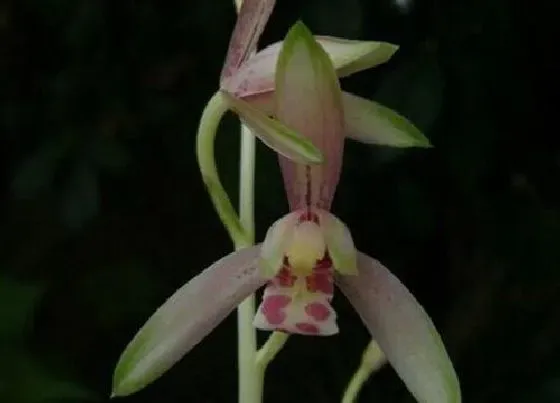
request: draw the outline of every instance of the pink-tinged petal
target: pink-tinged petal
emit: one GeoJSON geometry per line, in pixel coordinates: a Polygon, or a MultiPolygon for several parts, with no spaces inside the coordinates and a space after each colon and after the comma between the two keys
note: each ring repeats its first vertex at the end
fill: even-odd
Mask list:
{"type": "MultiPolygon", "coordinates": [[[[347,76],[359,71],[374,67],[389,60],[397,50],[399,46],[383,42],[347,40],[335,37],[321,36],[316,36],[315,39],[328,54],[339,77],[347,76]]],[[[273,91],[275,87],[275,71],[279,54],[282,46],[282,42],[277,42],[266,47],[248,59],[237,71],[222,82],[222,88],[239,97],[244,97],[273,91]]]]}
{"type": "Polygon", "coordinates": [[[275,119],[269,117],[261,111],[247,102],[237,98],[222,90],[221,93],[228,103],[231,109],[235,111],[241,119],[263,143],[288,159],[303,163],[320,163],[323,159],[320,150],[307,138],[275,119]]]}
{"type": "Polygon", "coordinates": [[[311,33],[303,23],[298,22],[290,30],[285,39],[278,61],[276,76],[276,115],[279,120],[308,138],[321,152],[325,161],[322,165],[308,166],[297,164],[280,156],[280,161],[289,202],[292,210],[309,206],[313,206],[329,210],[339,178],[342,161],[344,138],[344,120],[340,87],[333,65],[323,48],[316,42],[311,33]]]}
{"type": "Polygon", "coordinates": [[[358,275],[357,262],[357,252],[350,232],[346,225],[339,219],[335,216],[324,210],[318,210],[320,224],[330,257],[335,270],[339,273],[345,275],[358,275]]]}
{"type": "Polygon", "coordinates": [[[335,66],[339,77],[345,77],[364,70],[375,67],[388,61],[396,52],[400,46],[385,42],[367,41],[350,40],[329,36],[317,36],[316,39],[322,45],[326,52],[330,55],[335,66]]]}
{"type": "Polygon", "coordinates": [[[260,246],[254,246],[233,253],[216,262],[175,292],[148,320],[128,345],[121,356],[114,372],[113,389],[113,396],[123,396],[131,394],[141,389],[159,377],[206,336],[225,318],[233,311],[238,304],[265,283],[256,268],[256,261],[260,252],[260,246]]]}
{"type": "Polygon", "coordinates": [[[354,140],[369,144],[374,144],[395,147],[431,147],[429,140],[408,120],[397,112],[378,103],[349,93],[343,92],[343,99],[344,111],[346,124],[347,136],[354,140]]]}
{"type": "Polygon", "coordinates": [[[235,73],[238,69],[248,58],[250,54],[256,51],[257,43],[273,10],[275,4],[275,0],[243,0],[233,32],[230,41],[220,80],[222,82],[235,73]]]}
{"type": "Polygon", "coordinates": [[[276,276],[282,267],[285,255],[285,251],[292,241],[292,235],[298,222],[299,212],[293,212],[276,221],[268,230],[264,240],[262,244],[261,255],[259,263],[259,269],[263,277],[268,278],[276,276]]]}
{"type": "Polygon", "coordinates": [[[417,401],[429,403],[461,403],[461,397],[459,383],[452,364],[437,330],[429,317],[413,296],[399,280],[377,261],[364,254],[359,252],[358,257],[359,276],[340,276],[336,278],[337,284],[355,308],[373,337],[378,343],[389,361],[417,401]]]}

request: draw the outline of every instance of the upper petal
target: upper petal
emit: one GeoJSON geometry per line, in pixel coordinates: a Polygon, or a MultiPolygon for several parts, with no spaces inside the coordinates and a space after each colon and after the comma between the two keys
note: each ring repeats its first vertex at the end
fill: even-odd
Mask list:
{"type": "Polygon", "coordinates": [[[278,65],[276,73],[275,113],[279,120],[308,138],[322,152],[324,163],[312,166],[297,164],[280,156],[285,184],[292,211],[310,205],[329,210],[330,206],[339,177],[342,161],[344,138],[344,119],[339,82],[329,57],[320,45],[316,42],[311,33],[303,23],[298,22],[290,30],[285,39],[283,48],[278,59],[278,65]]]}
{"type": "Polygon", "coordinates": [[[399,280],[377,261],[362,253],[358,253],[358,276],[340,276],[336,278],[337,284],[352,304],[396,371],[419,403],[461,403],[461,398],[459,383],[451,362],[440,337],[430,318],[414,297],[399,280]]]}
{"type": "Polygon", "coordinates": [[[275,4],[275,0],[243,0],[230,41],[227,54],[221,74],[220,81],[222,82],[236,72],[238,69],[256,49],[257,43],[272,12],[275,4]]]}
{"type": "MultiPolygon", "coordinates": [[[[389,60],[397,50],[399,46],[384,42],[347,40],[339,38],[326,36],[315,36],[316,40],[328,54],[339,77],[344,77],[359,71],[374,67],[389,60]]],[[[283,42],[277,42],[266,47],[248,59],[237,71],[222,82],[222,87],[239,97],[243,97],[273,91],[275,86],[274,80],[276,67],[279,53],[283,42]]]]}
{"type": "Polygon", "coordinates": [[[114,374],[113,385],[113,396],[123,396],[131,394],[141,389],[159,377],[207,335],[244,299],[265,282],[256,269],[256,260],[260,252],[260,246],[254,246],[233,253],[216,262],[175,292],[148,320],[128,345],[118,361],[114,374]]]}
{"type": "Polygon", "coordinates": [[[244,100],[235,97],[224,91],[220,92],[229,104],[230,108],[234,110],[239,116],[241,120],[245,123],[260,140],[273,150],[291,160],[303,163],[317,163],[322,162],[323,158],[318,148],[304,135],[294,130],[295,128],[286,126],[281,122],[268,116],[260,110],[244,100]]]}
{"type": "Polygon", "coordinates": [[[401,115],[391,109],[384,106],[378,103],[349,93],[343,92],[343,101],[346,124],[347,136],[352,139],[369,144],[375,144],[396,147],[430,147],[430,141],[411,122],[401,115]]]}
{"type": "Polygon", "coordinates": [[[316,39],[322,45],[326,52],[330,55],[339,77],[345,77],[363,70],[375,67],[388,61],[399,48],[399,46],[386,42],[351,40],[329,36],[317,36],[316,39]]]}

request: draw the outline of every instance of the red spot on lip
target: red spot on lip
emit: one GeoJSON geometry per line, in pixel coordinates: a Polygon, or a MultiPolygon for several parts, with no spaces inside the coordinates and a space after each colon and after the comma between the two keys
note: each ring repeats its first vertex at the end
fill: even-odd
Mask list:
{"type": "Polygon", "coordinates": [[[319,327],[310,323],[300,322],[295,324],[296,328],[303,333],[312,334],[318,334],[320,331],[319,327]]]}
{"type": "Polygon", "coordinates": [[[283,310],[291,301],[290,297],[283,295],[271,295],[264,298],[261,308],[262,313],[270,325],[278,325],[282,323],[286,318],[286,314],[283,310]]]}
{"type": "Polygon", "coordinates": [[[311,275],[306,277],[306,286],[308,291],[313,292],[321,292],[325,294],[332,295],[334,291],[332,276],[332,274],[330,271],[325,273],[314,273],[311,275]]]}
{"type": "Polygon", "coordinates": [[[321,271],[332,268],[332,261],[328,252],[329,251],[326,251],[324,256],[322,259],[318,260],[314,268],[314,271],[321,271]]]}
{"type": "Polygon", "coordinates": [[[309,304],[305,306],[305,312],[312,318],[319,322],[326,321],[329,317],[331,313],[329,308],[324,304],[318,302],[314,302],[309,304]]]}
{"type": "Polygon", "coordinates": [[[276,282],[279,286],[286,287],[293,287],[293,284],[294,286],[296,280],[296,276],[292,275],[290,270],[288,267],[284,266],[278,273],[275,278],[276,282]]]}

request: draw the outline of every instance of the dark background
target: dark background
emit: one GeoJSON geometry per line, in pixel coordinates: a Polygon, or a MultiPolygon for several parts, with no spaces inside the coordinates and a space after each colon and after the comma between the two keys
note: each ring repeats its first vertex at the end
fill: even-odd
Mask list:
{"type": "MultiPolygon", "coordinates": [[[[121,351],[149,315],[181,284],[233,248],[206,195],[194,157],[195,130],[203,107],[215,89],[235,16],[230,0],[180,1],[14,0],[0,3],[0,161],[2,165],[0,221],[0,403],[107,402],[114,365],[121,351]]],[[[560,213],[558,128],[552,80],[557,73],[557,7],[554,1],[510,2],[505,0],[415,1],[403,10],[387,0],[280,0],[260,44],[279,40],[299,17],[316,33],[398,43],[402,48],[389,64],[343,80],[344,88],[395,108],[418,125],[436,146],[431,150],[395,150],[347,142],[343,173],[333,209],[350,227],[359,248],[381,260],[396,273],[424,305],[441,332],[461,381],[465,402],[560,402],[560,213]]],[[[265,402],[338,402],[368,339],[365,329],[342,296],[337,297],[341,334],[326,339],[293,337],[268,371],[265,402]]],[[[123,402],[236,402],[235,319],[233,315],[159,381],[123,402]]],[[[288,210],[275,155],[259,143],[256,186],[257,236],[261,240],[267,227],[288,210]]],[[[236,119],[229,117],[219,133],[217,154],[222,178],[235,201],[239,134],[236,119]]],[[[413,402],[401,381],[387,365],[364,387],[360,402],[413,402]]]]}

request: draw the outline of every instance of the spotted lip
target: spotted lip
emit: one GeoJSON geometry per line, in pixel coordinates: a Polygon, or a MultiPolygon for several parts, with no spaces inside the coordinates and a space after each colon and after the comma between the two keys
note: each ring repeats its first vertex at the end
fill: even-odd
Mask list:
{"type": "MultiPolygon", "coordinates": [[[[338,333],[338,327],[336,323],[336,314],[331,305],[334,290],[333,281],[333,264],[327,250],[324,257],[316,262],[310,275],[304,276],[298,276],[290,266],[288,259],[284,258],[283,265],[276,276],[269,281],[265,289],[262,302],[258,309],[254,322],[255,327],[263,330],[278,331],[295,334],[310,335],[330,335],[338,333]]],[[[314,221],[318,220],[316,215],[306,213],[300,217],[300,222],[307,220],[314,221]]]]}

